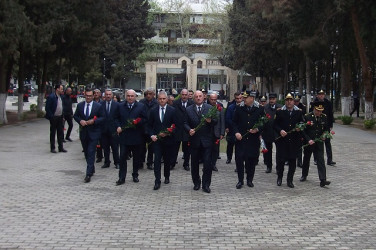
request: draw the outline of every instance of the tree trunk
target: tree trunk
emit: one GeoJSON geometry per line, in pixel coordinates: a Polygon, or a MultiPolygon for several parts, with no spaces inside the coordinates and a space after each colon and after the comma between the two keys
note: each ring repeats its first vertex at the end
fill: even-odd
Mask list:
{"type": "Polygon", "coordinates": [[[299,94],[303,95],[303,81],[304,77],[303,79],[304,75],[304,65],[301,61],[299,64],[299,73],[298,80],[299,88],[298,86],[299,92],[299,94]]]}
{"type": "Polygon", "coordinates": [[[38,90],[37,107],[37,111],[40,112],[43,110],[44,92],[43,86],[42,83],[42,77],[41,60],[39,52],[38,50],[36,57],[36,82],[38,86],[38,90]]]}
{"type": "Polygon", "coordinates": [[[24,46],[21,41],[19,48],[19,62],[18,81],[18,120],[22,120],[23,114],[23,104],[24,106],[23,98],[24,92],[25,68],[25,55],[24,46]]]}
{"type": "Polygon", "coordinates": [[[362,67],[362,82],[364,87],[365,97],[365,120],[373,119],[373,88],[371,78],[372,80],[371,73],[371,69],[370,65],[369,60],[366,54],[366,50],[362,39],[360,33],[360,29],[357,11],[356,6],[353,6],[351,10],[351,18],[355,37],[359,54],[362,67]]]}
{"type": "Polygon", "coordinates": [[[309,56],[304,57],[306,58],[306,96],[307,98],[306,103],[307,113],[309,112],[309,108],[311,101],[311,67],[311,62],[309,56]]]}
{"type": "Polygon", "coordinates": [[[342,61],[341,64],[341,91],[342,95],[341,100],[342,116],[348,116],[350,115],[351,101],[350,93],[351,85],[351,70],[349,62],[342,61]]]}

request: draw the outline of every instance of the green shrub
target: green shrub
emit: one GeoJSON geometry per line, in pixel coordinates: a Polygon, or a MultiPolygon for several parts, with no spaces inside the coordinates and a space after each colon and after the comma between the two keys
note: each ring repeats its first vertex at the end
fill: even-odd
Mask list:
{"type": "Polygon", "coordinates": [[[38,109],[37,113],[37,117],[40,118],[44,118],[45,114],[45,112],[43,111],[39,111],[38,109]]]}
{"type": "Polygon", "coordinates": [[[33,112],[37,110],[37,105],[35,104],[31,104],[30,107],[30,111],[34,111],[33,112]]]}
{"type": "Polygon", "coordinates": [[[342,121],[343,125],[349,125],[353,122],[353,118],[350,116],[339,116],[338,119],[340,119],[342,121]]]}
{"type": "Polygon", "coordinates": [[[21,118],[22,121],[25,121],[27,119],[28,115],[28,113],[27,112],[23,112],[21,118]]]}
{"type": "Polygon", "coordinates": [[[376,119],[371,119],[369,120],[364,120],[364,127],[367,129],[373,129],[376,123],[376,119]]]}

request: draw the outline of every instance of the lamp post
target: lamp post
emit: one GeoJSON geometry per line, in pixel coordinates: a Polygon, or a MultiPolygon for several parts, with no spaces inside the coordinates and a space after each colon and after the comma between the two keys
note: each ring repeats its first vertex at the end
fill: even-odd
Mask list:
{"type": "Polygon", "coordinates": [[[103,87],[105,87],[106,83],[105,67],[106,63],[106,58],[104,58],[103,61],[103,87]]]}

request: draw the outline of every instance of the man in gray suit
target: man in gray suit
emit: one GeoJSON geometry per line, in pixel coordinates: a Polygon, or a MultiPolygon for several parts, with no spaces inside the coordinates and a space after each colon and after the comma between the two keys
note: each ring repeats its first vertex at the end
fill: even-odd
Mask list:
{"type": "Polygon", "coordinates": [[[209,101],[212,106],[216,106],[218,110],[217,112],[218,120],[217,124],[214,127],[214,141],[212,149],[211,164],[213,172],[214,171],[218,171],[216,164],[219,154],[220,144],[220,140],[224,139],[225,131],[225,113],[223,109],[223,105],[221,103],[217,102],[218,98],[218,94],[214,93],[210,95],[209,100],[209,101]]]}
{"type": "Polygon", "coordinates": [[[203,115],[206,115],[209,111],[211,105],[205,104],[204,101],[204,94],[200,91],[196,91],[194,94],[194,104],[186,108],[187,115],[187,119],[184,125],[185,129],[189,132],[190,136],[189,142],[191,149],[191,172],[192,178],[194,185],[194,190],[200,190],[201,181],[199,171],[199,156],[201,151],[203,157],[204,165],[203,169],[202,186],[204,192],[209,193],[211,192],[210,188],[212,171],[211,164],[211,152],[213,141],[213,131],[214,127],[218,120],[214,118],[206,118],[203,126],[199,129],[194,129],[199,125],[203,115]]]}

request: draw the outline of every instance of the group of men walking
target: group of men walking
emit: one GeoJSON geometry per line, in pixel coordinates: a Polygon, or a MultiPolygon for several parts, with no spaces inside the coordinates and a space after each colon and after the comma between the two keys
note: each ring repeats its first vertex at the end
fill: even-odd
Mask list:
{"type": "MultiPolygon", "coordinates": [[[[127,90],[124,102],[115,102],[109,89],[105,91],[105,101],[94,102],[94,91],[88,88],[85,92],[85,101],[79,103],[73,116],[79,127],[80,138],[87,163],[85,182],[90,182],[95,170],[94,166],[96,147],[99,140],[104,150],[105,160],[104,169],[110,166],[110,153],[112,149],[115,167],[119,169],[119,178],[115,185],[124,185],[127,174],[127,161],[131,155],[133,159],[132,182],[139,182],[138,170],[142,168],[145,160],[147,167],[154,170],[154,191],[161,188],[163,166],[164,184],[170,184],[170,170],[176,166],[178,151],[182,147],[184,161],[183,168],[191,173],[194,191],[201,189],[210,194],[212,171],[217,171],[216,162],[219,156],[219,145],[221,140],[227,138],[227,164],[231,164],[234,146],[235,148],[235,160],[238,177],[237,190],[243,187],[245,177],[247,186],[254,187],[253,180],[260,153],[260,146],[265,144],[264,162],[267,166],[266,173],[271,173],[273,164],[272,153],[274,142],[277,148],[276,153],[277,186],[282,184],[284,167],[288,162],[287,187],[294,188],[293,180],[298,156],[304,142],[309,143],[304,149],[303,169],[301,182],[307,179],[310,157],[313,152],[318,166],[321,187],[331,184],[326,179],[325,165],[323,153],[323,142],[316,139],[332,127],[323,111],[325,104],[320,99],[312,103],[312,112],[304,116],[303,111],[294,102],[294,97],[289,94],[285,97],[285,105],[276,104],[276,94],[270,93],[268,103],[255,101],[255,93],[248,91],[236,93],[234,101],[230,103],[225,111],[222,104],[217,101],[218,96],[214,93],[207,97],[204,91],[195,91],[191,100],[188,89],[183,89],[178,98],[168,104],[169,97],[163,90],[156,95],[154,89],[146,89],[144,99],[137,101],[135,90],[127,90]],[[312,125],[300,130],[297,125],[309,121],[312,125]],[[201,177],[199,165],[202,161],[203,172],[201,177]]],[[[59,97],[56,98],[57,107],[52,118],[51,127],[53,127],[55,116],[59,116],[59,97]]],[[[63,147],[59,143],[59,152],[63,147]]],[[[333,158],[327,159],[332,163],[333,158]]]]}

